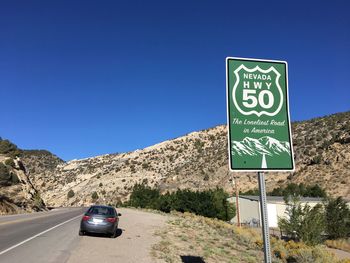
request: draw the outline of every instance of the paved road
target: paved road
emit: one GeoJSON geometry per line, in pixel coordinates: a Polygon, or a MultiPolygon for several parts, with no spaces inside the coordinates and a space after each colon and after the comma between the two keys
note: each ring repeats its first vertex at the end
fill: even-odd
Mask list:
{"type": "Polygon", "coordinates": [[[64,262],[70,254],[71,249],[77,244],[78,239],[76,238],[79,225],[79,221],[86,208],[64,208],[41,213],[26,214],[11,216],[0,216],[0,262],[64,262]]]}
{"type": "Polygon", "coordinates": [[[0,262],[8,263],[27,262],[44,263],[58,262],[56,263],[67,262],[71,263],[80,262],[100,262],[145,263],[156,262],[150,257],[149,252],[152,244],[156,242],[157,238],[153,234],[157,227],[162,226],[166,220],[165,216],[128,209],[118,209],[122,214],[119,225],[118,237],[114,239],[101,236],[78,236],[79,225],[81,217],[85,209],[83,208],[67,208],[54,211],[24,215],[8,216],[0,216],[0,262]]]}

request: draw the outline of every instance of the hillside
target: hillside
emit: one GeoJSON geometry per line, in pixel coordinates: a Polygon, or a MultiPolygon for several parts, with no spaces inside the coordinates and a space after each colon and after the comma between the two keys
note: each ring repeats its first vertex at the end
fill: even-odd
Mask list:
{"type": "MultiPolygon", "coordinates": [[[[213,128],[193,133],[140,150],[127,153],[105,155],[79,160],[75,160],[65,163],[59,160],[47,162],[48,169],[37,167],[31,167],[30,177],[35,187],[40,190],[45,201],[51,205],[85,205],[95,202],[105,202],[114,204],[127,199],[133,184],[142,182],[155,187],[159,187],[163,192],[186,188],[198,190],[212,188],[219,186],[231,192],[232,188],[229,180],[231,175],[228,170],[227,143],[227,129],[224,124],[213,128]],[[74,196],[70,198],[66,197],[69,190],[73,190],[74,196]],[[98,199],[92,199],[92,192],[97,192],[98,199]]],[[[296,171],[292,173],[266,173],[267,191],[277,187],[292,182],[296,183],[317,184],[325,188],[330,195],[350,198],[350,124],[350,111],[307,121],[293,123],[293,145],[296,161],[296,171]]],[[[237,173],[241,190],[245,190],[257,188],[257,179],[255,173],[237,173]]],[[[274,151],[282,151],[288,146],[280,144],[274,151]]],[[[264,144],[266,151],[270,142],[267,138],[259,144],[264,144]]]]}
{"type": "Polygon", "coordinates": [[[45,205],[43,201],[40,196],[39,192],[35,189],[30,180],[23,164],[19,158],[14,158],[1,154],[0,155],[0,214],[11,214],[21,212],[39,211],[40,210],[46,209],[45,205]]]}
{"type": "Polygon", "coordinates": [[[39,150],[30,151],[19,149],[16,145],[9,141],[0,138],[0,214],[8,214],[22,212],[27,212],[47,209],[42,199],[39,192],[32,182],[30,175],[34,175],[39,172],[41,174],[50,171],[50,167],[52,168],[51,172],[54,170],[58,163],[63,161],[58,158],[47,151],[39,150]]]}

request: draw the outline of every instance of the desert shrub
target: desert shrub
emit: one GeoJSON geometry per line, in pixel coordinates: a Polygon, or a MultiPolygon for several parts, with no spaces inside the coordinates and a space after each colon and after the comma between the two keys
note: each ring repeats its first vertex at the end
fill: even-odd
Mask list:
{"type": "Polygon", "coordinates": [[[320,245],[314,246],[310,246],[302,242],[298,242],[290,241],[286,242],[272,238],[271,240],[272,248],[272,252],[275,257],[282,260],[273,262],[286,262],[290,263],[294,262],[299,263],[310,263],[314,262],[325,263],[344,263],[348,261],[336,260],[333,254],[327,251],[324,246],[320,245]]]}
{"type": "Polygon", "coordinates": [[[320,156],[319,154],[315,156],[311,159],[310,164],[311,165],[320,164],[322,159],[321,154],[320,156]]]}
{"type": "Polygon", "coordinates": [[[199,153],[202,152],[203,148],[205,144],[205,143],[198,139],[195,139],[194,146],[199,153]]]}
{"type": "Polygon", "coordinates": [[[72,198],[72,196],[73,198],[75,194],[73,190],[72,189],[70,190],[69,191],[67,194],[68,199],[72,198]]]}
{"type": "Polygon", "coordinates": [[[5,164],[1,163],[0,164],[0,185],[4,186],[8,186],[19,183],[20,181],[18,177],[15,173],[11,172],[9,168],[5,164]]]}
{"type": "Polygon", "coordinates": [[[309,263],[310,262],[322,262],[326,263],[331,262],[336,262],[338,261],[334,259],[334,255],[330,253],[322,247],[318,246],[314,247],[309,247],[293,250],[291,251],[289,256],[287,262],[309,263]]]}
{"type": "Polygon", "coordinates": [[[309,149],[305,149],[303,153],[305,154],[303,155],[309,156],[310,154],[310,153],[309,149]]]}
{"type": "Polygon", "coordinates": [[[38,210],[39,210],[45,207],[45,205],[43,201],[39,192],[36,192],[33,197],[34,205],[34,207],[38,210]]]}
{"type": "Polygon", "coordinates": [[[273,238],[271,240],[271,248],[272,255],[273,255],[279,259],[282,259],[285,263],[288,257],[288,251],[285,246],[285,243],[283,242],[281,242],[273,238]]]}
{"type": "Polygon", "coordinates": [[[142,166],[143,169],[145,169],[149,168],[149,164],[147,163],[143,163],[142,166]]]}
{"type": "Polygon", "coordinates": [[[20,181],[18,177],[15,173],[10,173],[11,175],[11,180],[12,184],[18,184],[20,181]]]}
{"type": "Polygon", "coordinates": [[[94,191],[91,196],[93,200],[97,200],[99,197],[96,191],[94,191]]]}
{"type": "Polygon", "coordinates": [[[11,180],[11,175],[7,166],[2,163],[0,163],[0,183],[4,184],[5,183],[11,180]]]}
{"type": "Polygon", "coordinates": [[[12,143],[8,140],[0,140],[0,154],[4,154],[13,157],[17,156],[21,154],[21,152],[17,147],[16,145],[12,143]]]}
{"type": "Polygon", "coordinates": [[[6,159],[4,163],[5,163],[5,165],[9,166],[14,168],[15,167],[15,163],[13,159],[11,157],[10,159],[6,159]]]}

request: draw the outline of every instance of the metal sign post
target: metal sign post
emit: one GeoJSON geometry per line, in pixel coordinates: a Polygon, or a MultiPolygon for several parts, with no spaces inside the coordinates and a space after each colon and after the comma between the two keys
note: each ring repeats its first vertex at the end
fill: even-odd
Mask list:
{"type": "Polygon", "coordinates": [[[270,240],[269,239],[269,228],[268,221],[267,202],[266,197],[265,180],[264,173],[262,172],[258,172],[258,176],[260,197],[260,201],[261,221],[264,247],[264,258],[266,263],[271,263],[270,240]]]}
{"type": "Polygon", "coordinates": [[[231,171],[238,172],[258,172],[260,194],[261,222],[263,234],[265,261],[267,263],[271,262],[267,208],[264,171],[294,171],[294,162],[290,124],[289,110],[287,62],[283,61],[252,59],[228,57],[226,63],[227,103],[229,167],[231,171]]]}

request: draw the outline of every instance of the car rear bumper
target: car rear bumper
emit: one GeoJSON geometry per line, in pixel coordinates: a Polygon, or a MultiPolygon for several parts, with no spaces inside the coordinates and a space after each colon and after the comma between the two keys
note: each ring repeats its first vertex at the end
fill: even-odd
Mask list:
{"type": "Polygon", "coordinates": [[[93,233],[109,234],[113,234],[116,230],[116,226],[113,224],[109,224],[103,225],[93,224],[86,222],[82,221],[80,227],[80,231],[88,232],[93,233]]]}

